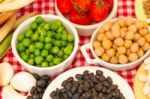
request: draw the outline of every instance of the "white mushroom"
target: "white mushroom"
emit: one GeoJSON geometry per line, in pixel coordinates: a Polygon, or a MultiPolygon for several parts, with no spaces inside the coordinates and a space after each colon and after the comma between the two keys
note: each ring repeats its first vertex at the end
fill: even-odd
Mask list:
{"type": "Polygon", "coordinates": [[[36,80],[33,75],[27,72],[20,72],[16,74],[15,74],[10,83],[14,89],[15,89],[22,92],[29,92],[30,91],[32,87],[36,85],[36,80]]]}
{"type": "Polygon", "coordinates": [[[26,99],[27,97],[28,96],[23,96],[23,95],[17,92],[13,89],[11,85],[7,85],[9,86],[5,86],[2,91],[2,99],[26,99]]]}
{"type": "Polygon", "coordinates": [[[4,86],[8,85],[12,78],[14,74],[14,70],[12,66],[8,63],[6,62],[4,62],[0,64],[0,86],[4,86]]]}

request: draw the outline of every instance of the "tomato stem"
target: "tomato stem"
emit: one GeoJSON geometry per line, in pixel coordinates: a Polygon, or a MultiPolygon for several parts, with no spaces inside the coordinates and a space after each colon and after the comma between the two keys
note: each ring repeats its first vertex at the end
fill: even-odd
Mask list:
{"type": "Polygon", "coordinates": [[[96,0],[97,4],[101,7],[99,8],[103,8],[104,6],[104,2],[101,0],[96,0]]]}

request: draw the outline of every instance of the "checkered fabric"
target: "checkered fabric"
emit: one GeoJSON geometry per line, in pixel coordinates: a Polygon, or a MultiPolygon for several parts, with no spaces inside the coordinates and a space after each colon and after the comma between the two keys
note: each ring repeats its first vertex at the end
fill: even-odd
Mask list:
{"type": "MultiPolygon", "coordinates": [[[[25,14],[29,12],[36,11],[40,14],[55,14],[54,1],[56,0],[37,0],[37,1],[30,5],[26,7],[21,9],[18,14],[18,16],[24,15],[25,14]]],[[[119,2],[118,8],[117,17],[124,16],[130,16],[135,17],[134,6],[134,0],[118,0],[119,2]]],[[[8,63],[12,64],[13,68],[15,69],[15,73],[18,72],[22,71],[23,69],[16,59],[12,53],[12,52],[11,48],[4,58],[0,60],[0,63],[5,61],[6,62],[10,62],[8,63]]],[[[131,87],[133,87],[133,83],[134,77],[136,73],[137,68],[135,69],[133,69],[129,71],[117,72],[120,76],[121,76],[129,83],[131,87]]],[[[74,61],[70,67],[71,68],[82,66],[84,66],[91,65],[87,63],[84,58],[83,55],[82,55],[80,50],[79,50],[74,61]]],[[[90,41],[90,37],[80,37],[80,44],[78,45],[82,46],[84,44],[88,43],[90,41]]],[[[2,99],[1,94],[2,88],[0,88],[0,99],[2,99]]]]}

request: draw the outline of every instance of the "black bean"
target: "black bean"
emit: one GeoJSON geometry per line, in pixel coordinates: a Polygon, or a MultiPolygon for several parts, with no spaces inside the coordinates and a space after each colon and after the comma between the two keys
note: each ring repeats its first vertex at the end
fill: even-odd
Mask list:
{"type": "Polygon", "coordinates": [[[109,87],[110,83],[109,82],[105,80],[104,82],[103,80],[103,84],[105,87],[109,87]]]}
{"type": "Polygon", "coordinates": [[[42,88],[38,87],[37,86],[37,91],[41,93],[41,92],[45,92],[44,91],[42,88]]]}
{"type": "Polygon", "coordinates": [[[101,92],[103,87],[101,83],[97,84],[95,87],[96,91],[100,92],[100,90],[101,92]]]}
{"type": "Polygon", "coordinates": [[[65,80],[64,82],[63,80],[62,86],[65,87],[67,83],[67,80],[65,80]]]}
{"type": "Polygon", "coordinates": [[[72,82],[73,81],[73,77],[69,77],[67,80],[67,82],[72,82]]]}
{"type": "Polygon", "coordinates": [[[72,97],[72,93],[69,91],[67,91],[68,98],[69,96],[71,98],[72,97]]]}
{"type": "Polygon", "coordinates": [[[99,98],[103,97],[103,93],[99,93],[98,96],[99,98]]]}
{"type": "Polygon", "coordinates": [[[91,95],[91,93],[87,92],[83,94],[83,98],[86,99],[90,99],[91,95]]]}
{"type": "Polygon", "coordinates": [[[40,99],[40,98],[38,94],[34,94],[36,95],[33,95],[33,99],[40,99]]]}
{"type": "Polygon", "coordinates": [[[47,80],[50,80],[50,77],[47,75],[43,75],[41,78],[41,79],[49,81],[47,80]]]}
{"type": "Polygon", "coordinates": [[[36,90],[36,88],[37,87],[33,86],[30,91],[30,94],[34,94],[36,90]]]}
{"type": "Polygon", "coordinates": [[[33,97],[32,96],[28,96],[27,99],[33,99],[33,97]]]}
{"type": "Polygon", "coordinates": [[[37,74],[33,74],[33,75],[36,79],[37,80],[41,79],[41,77],[37,74]]]}
{"type": "Polygon", "coordinates": [[[43,88],[47,86],[47,82],[45,80],[41,79],[39,80],[38,80],[36,84],[38,87],[42,87],[43,88]]]}
{"type": "Polygon", "coordinates": [[[101,70],[97,70],[96,73],[96,75],[100,75],[99,76],[103,75],[103,72],[101,70]]]}
{"type": "Polygon", "coordinates": [[[72,99],[79,99],[80,95],[78,93],[73,95],[72,99]]]}
{"type": "Polygon", "coordinates": [[[89,71],[87,70],[83,72],[83,75],[86,76],[89,74],[89,71]]]}
{"type": "Polygon", "coordinates": [[[77,74],[76,77],[78,80],[82,80],[83,79],[83,75],[79,74],[77,74]]]}
{"type": "Polygon", "coordinates": [[[104,76],[100,76],[99,80],[102,81],[104,81],[106,78],[104,76]]]}
{"type": "Polygon", "coordinates": [[[107,80],[111,85],[113,81],[112,82],[111,76],[110,78],[108,75],[107,80]]]}

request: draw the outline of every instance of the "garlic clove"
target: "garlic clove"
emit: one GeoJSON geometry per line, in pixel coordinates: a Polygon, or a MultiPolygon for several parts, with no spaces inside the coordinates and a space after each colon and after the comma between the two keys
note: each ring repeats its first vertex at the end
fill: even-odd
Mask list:
{"type": "Polygon", "coordinates": [[[4,62],[0,64],[0,86],[4,86],[8,85],[12,78],[14,74],[14,70],[12,66],[8,63],[6,62],[4,62]]]}
{"type": "Polygon", "coordinates": [[[139,78],[140,81],[145,82],[147,81],[147,76],[145,75],[140,75],[139,78]]]}
{"type": "Polygon", "coordinates": [[[15,89],[22,92],[29,92],[30,91],[32,87],[36,85],[36,80],[33,75],[27,72],[20,72],[16,74],[15,74],[10,83],[14,89],[15,89]]]}
{"type": "Polygon", "coordinates": [[[144,61],[144,62],[146,65],[150,65],[150,56],[148,59],[147,57],[144,61]]]}
{"type": "Polygon", "coordinates": [[[7,85],[9,86],[5,86],[2,91],[2,99],[26,99],[27,97],[28,96],[23,96],[23,95],[17,92],[13,89],[11,85],[7,85]]]}

